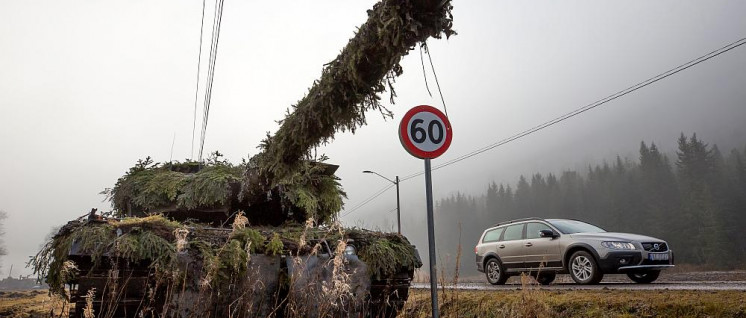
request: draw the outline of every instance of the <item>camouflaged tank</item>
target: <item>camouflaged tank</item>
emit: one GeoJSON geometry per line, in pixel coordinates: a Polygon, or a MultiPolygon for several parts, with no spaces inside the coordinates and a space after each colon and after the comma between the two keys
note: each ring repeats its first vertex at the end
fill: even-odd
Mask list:
{"type": "Polygon", "coordinates": [[[260,153],[238,166],[222,160],[218,153],[206,161],[157,164],[148,159],[140,161],[105,192],[112,203],[113,211],[99,215],[95,210],[63,226],[32,260],[35,273],[49,284],[51,293],[69,297],[71,317],[394,317],[406,301],[414,270],[422,265],[416,249],[401,234],[342,228],[337,221],[344,194],[334,173],[338,168],[310,155],[313,149],[331,140],[338,131],[354,131],[366,123],[365,112],[375,110],[388,118],[393,114],[380,103],[380,95],[388,90],[392,103],[395,96],[392,83],[403,71],[399,60],[418,45],[427,50],[426,39],[453,35],[450,0],[383,0],[368,11],[368,19],[335,59],[324,65],[320,79],[314,82],[306,95],[289,110],[276,133],[263,140],[260,153]]]}
{"type": "Polygon", "coordinates": [[[205,164],[183,163],[154,164],[148,160],[141,161],[107,191],[114,207],[115,214],[103,216],[94,211],[65,225],[35,259],[37,267],[50,269],[39,273],[46,277],[52,292],[68,295],[71,303],[70,317],[83,317],[87,308],[102,317],[352,317],[393,317],[408,298],[408,290],[415,269],[422,265],[416,250],[402,235],[339,227],[334,218],[344,195],[334,174],[337,166],[307,161],[291,183],[256,193],[261,187],[241,184],[250,168],[212,159],[205,164]]]}

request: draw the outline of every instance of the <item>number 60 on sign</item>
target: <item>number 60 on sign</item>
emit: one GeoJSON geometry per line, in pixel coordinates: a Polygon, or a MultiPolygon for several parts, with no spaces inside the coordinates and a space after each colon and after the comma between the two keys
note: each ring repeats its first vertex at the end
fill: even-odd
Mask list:
{"type": "Polygon", "coordinates": [[[440,111],[432,106],[424,105],[420,105],[411,109],[405,114],[400,123],[399,132],[399,137],[402,144],[407,151],[412,155],[418,158],[425,159],[432,159],[441,155],[447,150],[450,145],[452,137],[452,131],[450,123],[447,117],[440,111]]]}

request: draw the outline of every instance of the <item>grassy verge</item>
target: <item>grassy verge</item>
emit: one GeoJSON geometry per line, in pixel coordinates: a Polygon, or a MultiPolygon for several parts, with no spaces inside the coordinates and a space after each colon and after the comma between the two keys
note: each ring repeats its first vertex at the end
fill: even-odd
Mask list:
{"type": "MultiPolygon", "coordinates": [[[[553,291],[543,290],[531,287],[520,290],[504,291],[439,291],[441,317],[615,317],[746,317],[746,291],[674,291],[670,290],[642,291],[602,290],[553,291]]],[[[430,299],[429,290],[411,290],[409,300],[399,317],[428,317],[430,313],[430,299]]]]}
{"type": "MultiPolygon", "coordinates": [[[[746,317],[746,291],[678,291],[666,290],[644,291],[602,290],[549,291],[531,287],[518,290],[484,291],[439,291],[441,317],[647,317],[746,317]]],[[[18,318],[23,317],[49,317],[52,311],[57,318],[63,310],[63,303],[58,299],[49,297],[47,291],[0,291],[0,317],[18,318]]],[[[410,291],[410,298],[399,317],[414,318],[430,317],[430,306],[429,289],[414,290],[410,291]]]]}
{"type": "Polygon", "coordinates": [[[57,318],[63,310],[64,302],[60,298],[54,297],[50,297],[47,290],[38,290],[34,291],[0,291],[0,317],[16,318],[39,317],[49,317],[52,315],[57,318]]]}

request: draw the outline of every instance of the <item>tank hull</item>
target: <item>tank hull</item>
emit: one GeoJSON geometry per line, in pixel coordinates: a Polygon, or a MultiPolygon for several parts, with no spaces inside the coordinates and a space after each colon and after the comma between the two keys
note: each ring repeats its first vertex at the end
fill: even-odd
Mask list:
{"type": "MultiPolygon", "coordinates": [[[[295,227],[297,234],[286,228],[243,228],[185,227],[166,232],[161,223],[166,219],[151,219],[150,223],[133,223],[133,219],[102,219],[77,222],[73,229],[63,228],[55,239],[71,238],[71,243],[67,251],[66,264],[74,264],[77,274],[62,281],[68,288],[71,306],[69,317],[85,317],[87,312],[100,317],[278,317],[394,317],[400,311],[407,299],[415,268],[421,266],[416,250],[399,234],[354,230],[340,236],[340,230],[295,227]],[[393,269],[372,269],[362,258],[378,255],[374,246],[384,240],[386,245],[404,243],[401,247],[417,262],[393,269]],[[137,259],[128,252],[130,242],[147,242],[154,239],[150,235],[173,241],[174,249],[163,249],[174,258],[164,263],[164,255],[149,253],[154,259],[137,259]],[[275,233],[282,233],[283,249],[272,252],[268,247],[275,233]],[[258,240],[243,239],[243,233],[260,233],[258,240]],[[265,248],[252,251],[250,246],[260,240],[265,248]],[[301,235],[305,241],[294,244],[295,234],[301,235]],[[249,252],[236,254],[235,245],[249,252]],[[94,236],[96,241],[86,240],[94,236]]],[[[167,223],[173,226],[180,223],[167,223]]]]}

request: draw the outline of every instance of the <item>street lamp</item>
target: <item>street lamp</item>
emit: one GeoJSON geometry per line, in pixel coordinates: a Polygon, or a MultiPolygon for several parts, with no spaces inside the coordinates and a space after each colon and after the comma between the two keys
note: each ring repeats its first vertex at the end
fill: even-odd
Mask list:
{"type": "Polygon", "coordinates": [[[365,173],[371,173],[377,175],[382,178],[396,185],[397,199],[396,198],[397,206],[397,222],[398,234],[401,234],[400,210],[399,187],[399,181],[400,181],[398,176],[395,177],[395,181],[394,181],[379,174],[373,171],[367,170],[366,170],[362,172],[365,173]]]}

